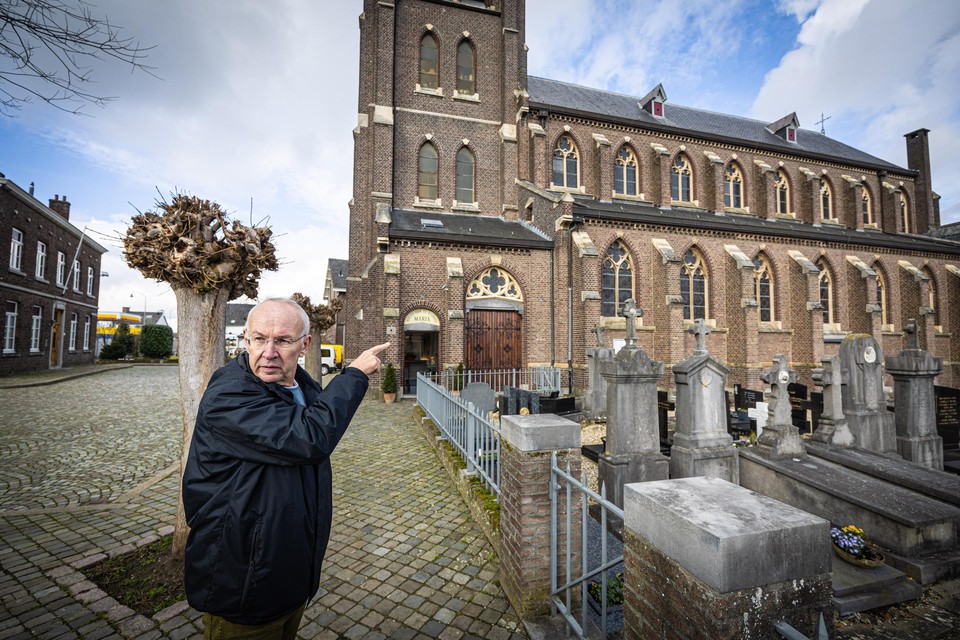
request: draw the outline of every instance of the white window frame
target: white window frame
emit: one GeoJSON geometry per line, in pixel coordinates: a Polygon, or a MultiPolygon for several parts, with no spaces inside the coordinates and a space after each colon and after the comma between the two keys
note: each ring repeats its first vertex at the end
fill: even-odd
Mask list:
{"type": "Polygon", "coordinates": [[[90,314],[85,317],[85,322],[83,334],[83,352],[90,352],[90,338],[91,318],[90,314]]]}
{"type": "Polygon", "coordinates": [[[69,340],[68,349],[71,353],[76,351],[76,342],[78,322],[78,315],[75,313],[71,313],[69,336],[69,340]]]}
{"type": "Polygon", "coordinates": [[[23,252],[23,232],[16,228],[12,228],[11,237],[10,252],[9,267],[17,271],[21,271],[22,258],[23,252]]]}
{"type": "Polygon", "coordinates": [[[18,309],[18,304],[13,301],[7,301],[7,305],[13,304],[13,311],[5,310],[4,342],[3,347],[3,353],[15,353],[15,347],[16,325],[18,309]]]}
{"type": "Polygon", "coordinates": [[[56,285],[63,287],[66,283],[66,256],[63,252],[57,251],[57,266],[56,285]]]}
{"type": "Polygon", "coordinates": [[[37,353],[40,351],[40,347],[42,324],[42,307],[38,305],[33,307],[34,312],[32,316],[30,351],[32,353],[37,353]],[[36,313],[39,309],[39,315],[36,313]]]}
{"type": "Polygon", "coordinates": [[[37,241],[37,249],[35,265],[35,277],[41,280],[45,280],[45,275],[47,251],[47,244],[41,241],[37,241]]]}
{"type": "Polygon", "coordinates": [[[73,263],[73,291],[78,293],[81,291],[80,286],[80,281],[82,268],[79,260],[75,260],[73,263]]]}
{"type": "Polygon", "coordinates": [[[87,281],[86,294],[89,296],[93,296],[95,272],[93,267],[88,267],[87,272],[87,281]]]}

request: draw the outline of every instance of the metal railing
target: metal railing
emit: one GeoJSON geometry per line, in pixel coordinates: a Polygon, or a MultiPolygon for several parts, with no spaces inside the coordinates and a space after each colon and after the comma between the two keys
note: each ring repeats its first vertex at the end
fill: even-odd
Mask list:
{"type": "Polygon", "coordinates": [[[476,474],[490,493],[499,501],[500,489],[500,426],[497,418],[481,414],[471,402],[466,402],[455,396],[445,387],[434,381],[434,376],[422,372],[417,374],[417,403],[438,428],[443,436],[464,460],[467,474],[476,474]]]}
{"type": "Polygon", "coordinates": [[[610,558],[608,547],[608,515],[623,521],[623,510],[606,499],[604,486],[599,494],[589,489],[582,480],[571,475],[569,463],[565,471],[558,467],[555,451],[551,459],[551,478],[550,485],[551,507],[551,534],[550,539],[551,605],[554,614],[559,613],[564,616],[568,629],[581,638],[587,638],[589,586],[591,582],[600,582],[600,597],[597,605],[599,617],[598,625],[603,639],[608,635],[608,588],[609,574],[619,568],[622,572],[623,554],[610,558]],[[591,498],[599,507],[600,523],[599,528],[600,560],[591,563],[591,541],[589,535],[589,502],[591,498]],[[573,503],[575,499],[580,501],[580,560],[579,575],[574,577],[572,540],[574,536],[572,517],[573,503]],[[564,559],[564,584],[559,584],[559,556],[558,541],[561,535],[558,513],[562,490],[565,503],[565,529],[562,533],[565,540],[564,559]],[[579,598],[579,620],[573,609],[579,598]]]}
{"type": "MultiPolygon", "coordinates": [[[[494,392],[501,393],[508,386],[526,389],[545,395],[561,391],[561,383],[562,371],[554,367],[545,366],[524,369],[484,370],[463,370],[462,388],[473,382],[483,382],[488,384],[494,392]]],[[[429,374],[429,379],[436,384],[449,390],[454,389],[454,380],[457,374],[454,370],[445,370],[429,374]]]]}

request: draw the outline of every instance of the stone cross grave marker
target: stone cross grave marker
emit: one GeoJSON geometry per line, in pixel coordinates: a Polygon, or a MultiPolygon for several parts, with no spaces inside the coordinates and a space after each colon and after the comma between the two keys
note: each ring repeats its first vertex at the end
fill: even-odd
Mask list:
{"type": "Polygon", "coordinates": [[[817,429],[811,437],[812,440],[832,445],[844,447],[851,446],[856,442],[843,413],[841,392],[842,384],[842,375],[840,362],[838,356],[825,356],[821,361],[823,366],[813,370],[812,375],[814,383],[823,388],[823,405],[817,429]]]}
{"type": "Polygon", "coordinates": [[[643,317],[643,310],[636,307],[635,299],[631,298],[624,302],[620,315],[625,318],[625,334],[626,346],[630,347],[636,344],[636,336],[635,321],[637,317],[643,317]]]}
{"type": "Polygon", "coordinates": [[[786,357],[778,353],[774,358],[771,368],[759,377],[771,386],[770,401],[768,412],[768,423],[758,439],[758,445],[761,452],[773,459],[804,456],[805,452],[797,427],[792,424],[792,409],[787,385],[797,381],[797,373],[788,368],[786,357]]]}
{"type": "Polygon", "coordinates": [[[696,354],[703,354],[707,353],[706,342],[706,336],[712,332],[712,329],[707,325],[703,319],[697,319],[694,324],[688,327],[687,331],[695,336],[695,348],[694,350],[696,354]]]}

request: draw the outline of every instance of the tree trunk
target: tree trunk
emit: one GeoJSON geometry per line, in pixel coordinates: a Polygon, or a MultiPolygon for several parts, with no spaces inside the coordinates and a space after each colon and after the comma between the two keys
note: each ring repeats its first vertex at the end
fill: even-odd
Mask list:
{"type": "Polygon", "coordinates": [[[321,368],[321,344],[322,336],[321,332],[315,331],[311,325],[311,343],[305,354],[305,361],[304,368],[311,377],[318,381],[322,381],[321,368]]]}
{"type": "MultiPolygon", "coordinates": [[[[182,481],[200,400],[213,373],[225,363],[225,334],[226,308],[230,292],[226,289],[217,289],[200,295],[189,288],[173,287],[177,302],[178,343],[180,392],[182,411],[182,445],[180,475],[182,481]]],[[[189,529],[186,523],[182,498],[182,492],[178,491],[177,512],[172,548],[173,556],[183,558],[189,529]]]]}

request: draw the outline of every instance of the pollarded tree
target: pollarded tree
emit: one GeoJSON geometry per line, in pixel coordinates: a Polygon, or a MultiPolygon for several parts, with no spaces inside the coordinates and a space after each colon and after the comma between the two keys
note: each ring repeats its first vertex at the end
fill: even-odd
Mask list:
{"type": "Polygon", "coordinates": [[[304,367],[310,375],[316,379],[320,379],[322,374],[321,369],[321,343],[324,332],[336,323],[337,313],[343,308],[340,300],[334,299],[328,304],[312,304],[310,298],[296,291],[291,297],[296,302],[305,310],[310,320],[310,327],[311,343],[305,355],[305,363],[304,367]]]}
{"type": "MultiPolygon", "coordinates": [[[[201,397],[213,372],[225,363],[226,303],[241,296],[256,298],[259,278],[263,270],[277,270],[278,264],[269,227],[247,227],[236,221],[230,221],[218,203],[192,196],[174,193],[170,203],[156,202],[158,211],[135,215],[124,239],[124,259],[146,277],[168,283],[176,295],[179,344],[179,374],[183,430],[181,462],[181,478],[183,472],[201,397]]],[[[188,532],[180,492],[172,551],[182,558],[188,532]]]]}

